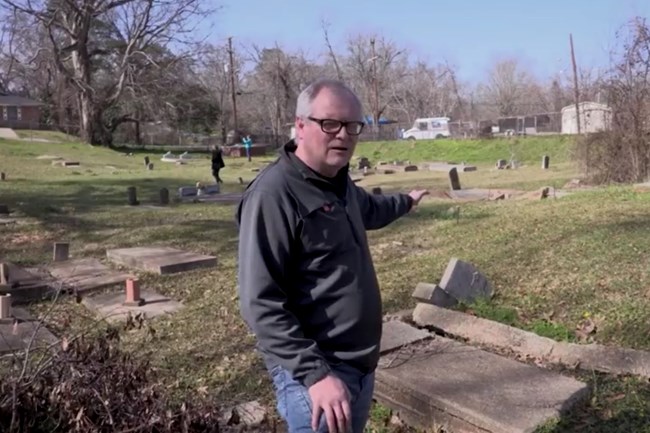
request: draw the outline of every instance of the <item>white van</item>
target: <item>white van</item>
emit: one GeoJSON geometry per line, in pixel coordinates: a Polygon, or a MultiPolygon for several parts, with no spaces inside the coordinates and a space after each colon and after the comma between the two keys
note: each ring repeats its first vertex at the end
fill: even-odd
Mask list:
{"type": "Polygon", "coordinates": [[[411,129],[404,131],[403,135],[403,139],[413,140],[432,139],[438,139],[448,137],[450,136],[449,125],[450,118],[446,117],[432,117],[430,118],[420,118],[416,119],[411,129]]]}

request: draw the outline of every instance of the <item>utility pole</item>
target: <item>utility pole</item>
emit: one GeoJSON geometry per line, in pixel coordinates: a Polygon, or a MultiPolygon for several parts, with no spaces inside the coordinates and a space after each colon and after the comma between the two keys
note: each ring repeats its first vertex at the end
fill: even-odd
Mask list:
{"type": "Polygon", "coordinates": [[[579,92],[578,83],[577,68],[576,64],[572,34],[570,34],[570,43],[572,64],[574,80],[574,94],[576,111],[577,127],[577,132],[579,136],[581,133],[580,119],[579,106],[579,92]]]}
{"type": "Polygon", "coordinates": [[[235,136],[237,133],[237,113],[236,98],[235,75],[235,71],[233,58],[232,41],[232,37],[228,37],[228,48],[230,68],[231,92],[232,101],[233,109],[233,128],[235,132],[235,136]]]}
{"type": "Polygon", "coordinates": [[[373,67],[373,83],[374,103],[373,114],[374,120],[375,138],[378,138],[379,134],[379,111],[378,88],[377,67],[376,63],[377,59],[375,48],[375,40],[373,37],[370,41],[371,47],[371,56],[373,67]]]}

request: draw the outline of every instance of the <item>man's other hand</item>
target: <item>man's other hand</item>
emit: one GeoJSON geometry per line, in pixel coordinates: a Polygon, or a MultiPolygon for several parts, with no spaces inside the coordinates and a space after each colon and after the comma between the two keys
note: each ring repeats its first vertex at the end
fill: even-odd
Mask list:
{"type": "Polygon", "coordinates": [[[328,428],[330,433],[348,433],[351,429],[351,419],[350,396],[348,389],[344,382],[332,374],[330,374],[320,381],[311,386],[308,391],[313,404],[312,417],[312,429],[318,432],[320,417],[324,413],[326,417],[328,428]]]}

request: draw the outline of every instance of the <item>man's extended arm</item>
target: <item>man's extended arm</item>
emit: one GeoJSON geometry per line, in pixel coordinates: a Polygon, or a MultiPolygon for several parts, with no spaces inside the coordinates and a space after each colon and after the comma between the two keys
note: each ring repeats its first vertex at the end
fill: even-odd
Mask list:
{"type": "Polygon", "coordinates": [[[376,194],[370,194],[364,189],[355,185],[354,187],[356,191],[357,197],[365,227],[368,230],[378,229],[386,226],[410,211],[414,203],[413,197],[402,193],[388,195],[376,194]]]}
{"type": "Polygon", "coordinates": [[[276,194],[260,190],[249,190],[244,197],[238,211],[239,236],[238,272],[240,307],[242,316],[256,336],[262,349],[269,354],[283,367],[290,371],[293,376],[308,387],[327,375],[330,369],[322,354],[314,341],[305,337],[295,316],[285,308],[288,301],[287,292],[293,289],[289,284],[289,274],[292,270],[287,268],[291,256],[290,251],[293,240],[293,226],[292,217],[288,211],[288,204],[276,194]]]}

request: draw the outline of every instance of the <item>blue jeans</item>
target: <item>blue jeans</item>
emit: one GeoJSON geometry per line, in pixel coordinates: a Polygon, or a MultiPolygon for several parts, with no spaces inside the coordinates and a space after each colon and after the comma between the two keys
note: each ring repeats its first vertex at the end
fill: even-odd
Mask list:
{"type": "MultiPolygon", "coordinates": [[[[277,405],[277,410],[288,426],[288,433],[314,433],[311,427],[312,403],[307,388],[294,379],[288,371],[279,366],[275,366],[270,371],[276,393],[277,405]]],[[[365,374],[349,366],[343,365],[332,366],[332,372],[346,384],[351,395],[351,415],[352,433],[363,433],[369,416],[374,388],[374,373],[365,374]]],[[[328,431],[326,417],[322,413],[319,426],[318,433],[324,433],[328,431]]]]}

